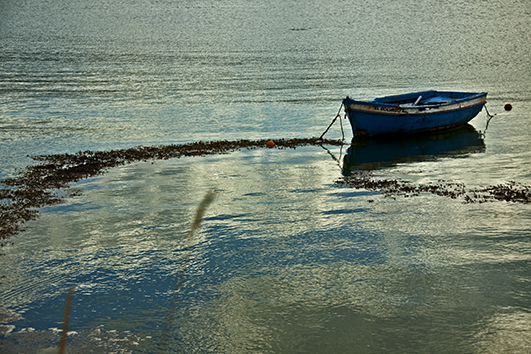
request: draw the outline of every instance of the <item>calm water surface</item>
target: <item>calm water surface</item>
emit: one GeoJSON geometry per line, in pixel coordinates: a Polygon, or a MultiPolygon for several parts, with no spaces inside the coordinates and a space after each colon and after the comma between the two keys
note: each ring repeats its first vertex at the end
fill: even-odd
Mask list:
{"type": "MultiPolygon", "coordinates": [[[[485,134],[487,115],[482,111],[467,131],[448,134],[427,147],[378,144],[348,150],[344,147],[246,150],[223,155],[142,162],[114,169],[103,175],[79,182],[70,189],[81,192],[59,205],[42,209],[40,217],[3,249],[0,258],[0,343],[4,353],[38,353],[57,345],[68,287],[75,285],[68,348],[73,352],[112,352],[319,353],[527,353],[531,344],[531,207],[527,204],[499,202],[464,204],[463,200],[430,195],[387,197],[378,193],[339,186],[333,182],[352,169],[372,169],[375,177],[399,179],[418,184],[453,182],[472,188],[514,182],[531,185],[531,6],[528,1],[299,1],[274,0],[166,1],[28,1],[0,3],[0,180],[33,163],[30,156],[205,140],[286,138],[319,136],[334,117],[344,96],[368,99],[382,95],[429,89],[489,92],[488,110],[494,115],[485,134]],[[194,238],[187,237],[193,215],[204,196],[213,188],[218,192],[194,238]],[[504,112],[503,104],[512,103],[513,111],[504,112]]],[[[340,126],[336,124],[326,137],[341,138],[340,126]]],[[[352,135],[345,126],[347,143],[352,135]]]]}

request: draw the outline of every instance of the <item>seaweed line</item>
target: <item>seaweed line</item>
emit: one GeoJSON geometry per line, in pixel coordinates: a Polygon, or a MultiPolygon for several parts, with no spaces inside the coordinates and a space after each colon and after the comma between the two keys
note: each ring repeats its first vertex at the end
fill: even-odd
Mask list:
{"type": "Polygon", "coordinates": [[[379,192],[388,197],[400,196],[407,197],[413,197],[418,196],[422,193],[429,193],[454,199],[462,198],[464,203],[480,203],[496,201],[502,201],[527,204],[531,202],[531,187],[511,181],[507,183],[482,188],[468,189],[463,183],[452,183],[440,181],[436,184],[413,185],[408,182],[394,179],[379,179],[374,177],[371,173],[363,172],[358,172],[335,181],[336,184],[358,189],[364,189],[379,192]]]}
{"type": "MultiPolygon", "coordinates": [[[[67,190],[72,183],[101,174],[111,168],[135,162],[142,161],[220,154],[226,154],[235,150],[265,148],[268,140],[252,140],[192,142],[186,144],[137,147],[127,149],[104,151],[83,151],[73,154],[61,154],[37,156],[33,157],[37,164],[28,166],[12,178],[6,179],[0,182],[5,187],[0,190],[0,246],[6,245],[10,237],[24,230],[23,224],[28,221],[37,218],[39,208],[60,203],[66,195],[60,193],[61,190],[67,190]]],[[[274,146],[279,149],[300,147],[310,145],[343,145],[342,141],[314,138],[276,139],[274,146]]]]}

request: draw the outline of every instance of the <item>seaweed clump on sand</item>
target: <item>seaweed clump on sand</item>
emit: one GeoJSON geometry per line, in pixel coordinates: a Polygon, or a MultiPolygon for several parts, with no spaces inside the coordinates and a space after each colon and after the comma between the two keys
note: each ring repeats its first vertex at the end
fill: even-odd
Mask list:
{"type": "Polygon", "coordinates": [[[531,202],[531,187],[517,183],[513,181],[503,184],[476,189],[467,189],[465,185],[461,183],[452,183],[440,181],[436,184],[414,185],[408,182],[394,179],[377,179],[371,173],[363,172],[358,172],[340,179],[334,182],[339,185],[379,192],[388,197],[393,197],[397,196],[410,197],[418,196],[422,193],[429,193],[454,199],[462,198],[464,203],[482,203],[492,201],[502,201],[527,204],[531,202]]]}
{"type": "MultiPolygon", "coordinates": [[[[45,155],[33,157],[37,164],[28,166],[18,173],[16,177],[0,181],[5,188],[0,189],[0,246],[4,246],[8,238],[23,230],[24,223],[37,217],[39,208],[60,203],[63,197],[58,191],[67,188],[72,183],[104,173],[107,169],[134,162],[163,159],[221,154],[243,149],[265,148],[268,140],[238,140],[234,141],[202,141],[176,145],[166,145],[105,151],[86,151],[70,154],[45,155]]],[[[274,145],[278,149],[291,148],[312,145],[343,145],[342,141],[314,138],[276,139],[274,145]]]]}

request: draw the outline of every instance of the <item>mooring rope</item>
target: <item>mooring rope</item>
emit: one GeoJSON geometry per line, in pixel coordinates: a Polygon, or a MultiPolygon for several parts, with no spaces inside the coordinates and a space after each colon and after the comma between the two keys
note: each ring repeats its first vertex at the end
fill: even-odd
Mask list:
{"type": "MultiPolygon", "coordinates": [[[[342,141],[346,140],[345,139],[344,131],[343,126],[342,120],[341,118],[339,119],[340,123],[341,130],[342,136],[342,141]]],[[[345,119],[346,117],[346,112],[345,114],[345,119]]]]}
{"type": "MultiPolygon", "coordinates": [[[[343,104],[341,104],[341,105],[336,116],[335,116],[330,124],[326,129],[316,141],[320,141],[323,140],[324,135],[328,132],[331,127],[335,122],[338,118],[340,118],[340,122],[342,135],[342,139],[344,142],[345,137],[344,133],[343,126],[341,119],[341,111],[343,108],[343,104]]],[[[346,117],[346,112],[345,114],[345,119],[346,117]]]]}
{"type": "Polygon", "coordinates": [[[486,132],[488,128],[490,122],[493,117],[497,115],[495,114],[491,115],[488,111],[486,104],[485,103],[484,108],[486,113],[488,117],[486,124],[486,126],[483,132],[480,132],[480,133],[484,138],[486,133],[486,132]]]}

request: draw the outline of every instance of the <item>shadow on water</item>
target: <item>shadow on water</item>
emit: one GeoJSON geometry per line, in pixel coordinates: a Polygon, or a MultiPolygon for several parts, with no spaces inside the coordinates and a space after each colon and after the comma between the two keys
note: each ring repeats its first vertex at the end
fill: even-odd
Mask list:
{"type": "Polygon", "coordinates": [[[430,161],[443,157],[460,157],[475,153],[485,152],[485,143],[480,133],[472,126],[468,124],[459,129],[428,135],[411,136],[406,139],[400,138],[364,139],[360,140],[354,139],[344,158],[342,172],[344,176],[349,176],[354,171],[369,171],[392,167],[401,163],[408,163],[430,161]]]}

